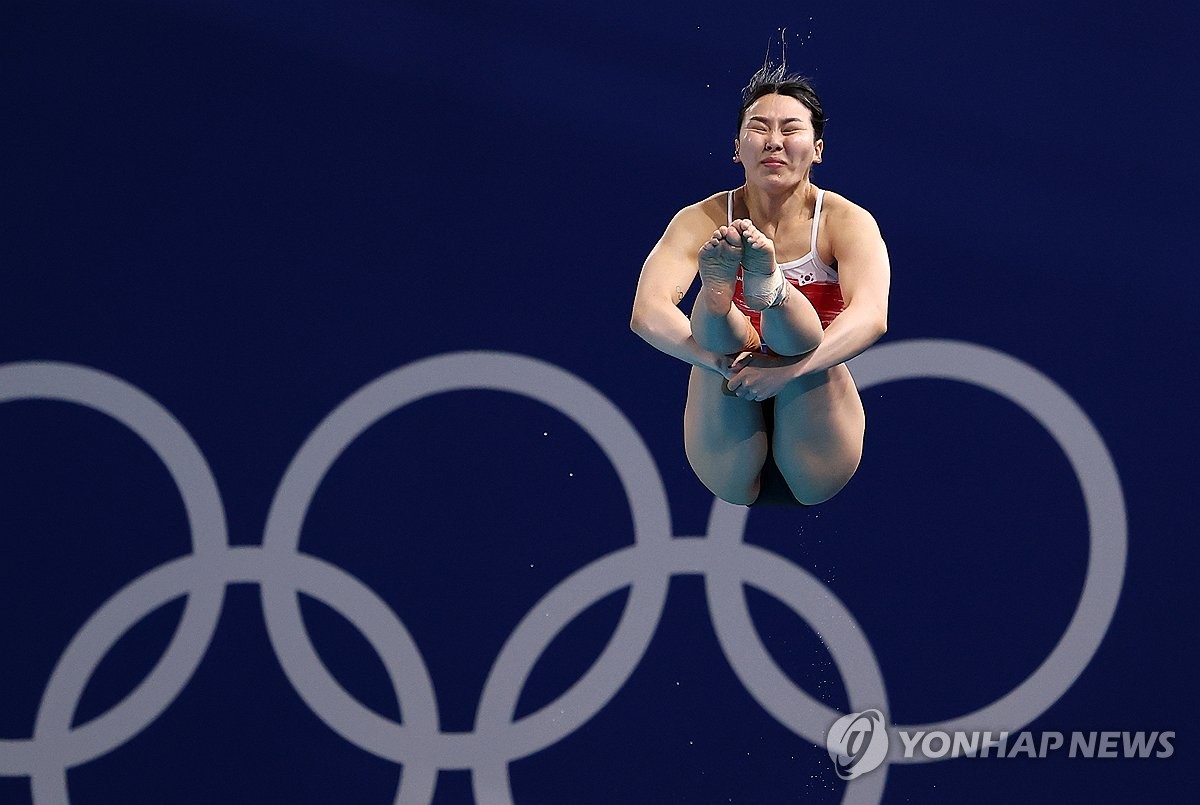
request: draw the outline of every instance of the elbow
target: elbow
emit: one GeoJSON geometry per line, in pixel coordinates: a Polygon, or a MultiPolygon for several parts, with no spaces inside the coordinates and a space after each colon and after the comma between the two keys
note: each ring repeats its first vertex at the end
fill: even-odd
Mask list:
{"type": "Polygon", "coordinates": [[[869,345],[877,343],[887,332],[887,324],[886,319],[881,318],[872,322],[872,326],[870,332],[870,338],[869,345]]]}
{"type": "Polygon", "coordinates": [[[853,302],[847,301],[842,314],[853,320],[851,328],[857,333],[857,337],[865,340],[864,347],[873,343],[886,334],[888,330],[888,306],[885,302],[878,302],[868,299],[858,299],[853,302]]]}
{"type": "Polygon", "coordinates": [[[630,318],[630,329],[636,334],[643,338],[652,330],[651,317],[643,307],[635,305],[630,318]]]}
{"type": "Polygon", "coordinates": [[[886,305],[873,306],[869,320],[873,335],[873,341],[877,340],[887,333],[888,329],[888,313],[886,305]]]}

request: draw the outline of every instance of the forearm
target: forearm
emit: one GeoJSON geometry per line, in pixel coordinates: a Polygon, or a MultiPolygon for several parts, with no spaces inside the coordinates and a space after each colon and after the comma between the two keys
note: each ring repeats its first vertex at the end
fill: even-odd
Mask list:
{"type": "Polygon", "coordinates": [[[728,362],[727,356],[704,349],[696,342],[692,334],[689,320],[683,312],[673,305],[662,305],[649,309],[635,309],[630,328],[655,348],[692,365],[723,374],[723,368],[728,362]]]}
{"type": "Polygon", "coordinates": [[[880,316],[871,311],[848,308],[832,321],[824,332],[821,344],[796,365],[801,376],[824,371],[848,361],[867,349],[886,332],[886,324],[880,316]]]}

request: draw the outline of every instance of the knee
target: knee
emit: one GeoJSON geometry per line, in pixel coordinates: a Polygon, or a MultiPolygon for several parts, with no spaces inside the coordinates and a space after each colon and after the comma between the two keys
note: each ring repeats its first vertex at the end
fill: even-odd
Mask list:
{"type": "Polygon", "coordinates": [[[816,333],[806,334],[806,338],[800,341],[794,354],[794,357],[804,356],[816,349],[822,344],[824,334],[823,330],[818,329],[816,333]]]}
{"type": "MultiPolygon", "coordinates": [[[[823,340],[824,332],[820,325],[818,320],[814,327],[806,327],[792,332],[787,337],[770,342],[772,350],[777,354],[787,357],[797,357],[806,355],[820,346],[823,340]]],[[[771,336],[767,335],[769,341],[771,336]]]]}
{"type": "Polygon", "coordinates": [[[824,331],[820,324],[819,318],[817,319],[815,327],[811,327],[802,333],[802,337],[798,345],[797,355],[804,355],[820,346],[823,340],[824,335],[824,331]]]}
{"type": "Polygon", "coordinates": [[[819,316],[814,312],[813,316],[805,321],[803,326],[798,329],[796,343],[796,355],[807,354],[821,345],[824,335],[824,329],[821,324],[819,316]]]}

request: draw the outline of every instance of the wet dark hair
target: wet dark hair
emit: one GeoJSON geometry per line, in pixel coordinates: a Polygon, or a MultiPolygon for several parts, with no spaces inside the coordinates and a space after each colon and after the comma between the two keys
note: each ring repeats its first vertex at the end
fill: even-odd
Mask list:
{"type": "Polygon", "coordinates": [[[740,132],[747,109],[758,99],[768,94],[778,94],[793,97],[810,110],[814,132],[814,140],[821,139],[827,120],[820,100],[809,78],[787,70],[786,55],[779,65],[770,64],[769,55],[760,70],[751,77],[750,82],[742,91],[743,97],[736,130],[740,132]]]}

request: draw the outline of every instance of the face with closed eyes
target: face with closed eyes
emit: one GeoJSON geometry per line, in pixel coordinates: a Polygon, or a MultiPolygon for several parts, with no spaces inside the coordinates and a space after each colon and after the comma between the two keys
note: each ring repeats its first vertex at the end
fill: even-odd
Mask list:
{"type": "Polygon", "coordinates": [[[768,94],[756,100],[746,109],[735,145],[735,159],[745,167],[746,182],[775,187],[788,187],[807,180],[813,164],[821,161],[824,140],[815,139],[811,110],[800,101],[788,95],[768,94]]]}

